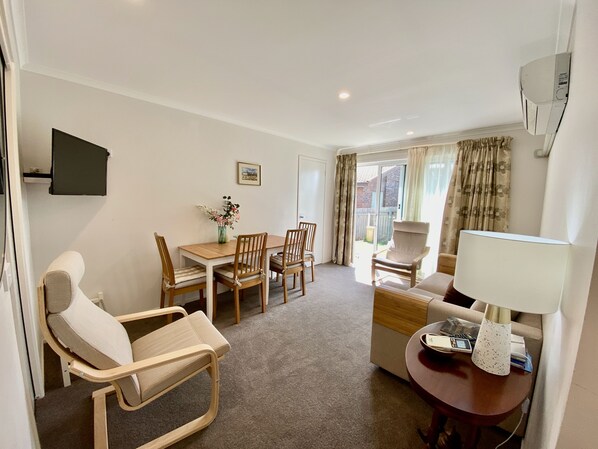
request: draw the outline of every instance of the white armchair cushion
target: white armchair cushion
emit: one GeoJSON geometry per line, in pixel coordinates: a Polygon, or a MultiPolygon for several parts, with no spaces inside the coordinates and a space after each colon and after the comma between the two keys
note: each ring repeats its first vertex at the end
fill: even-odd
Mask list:
{"type": "Polygon", "coordinates": [[[79,283],[85,272],[85,266],[81,255],[74,251],[66,251],[53,261],[48,268],[44,281],[46,288],[46,306],[49,313],[59,313],[69,307],[71,301],[75,296],[79,288],[79,283]]]}
{"type": "MultiPolygon", "coordinates": [[[[83,260],[79,252],[69,251],[60,255],[50,266],[44,277],[46,306],[48,310],[47,323],[58,339],[75,354],[89,363],[99,369],[108,369],[133,362],[133,355],[127,332],[122,325],[112,316],[92,303],[79,288],[78,284],[85,270],[83,260]]],[[[117,381],[128,403],[133,406],[141,403],[139,383],[136,374],[117,381]]]]}
{"type": "MultiPolygon", "coordinates": [[[[197,312],[185,317],[140,338],[132,344],[135,362],[141,360],[187,347],[204,343],[212,347],[219,357],[223,356],[230,348],[228,341],[223,337],[202,312],[197,312]]],[[[208,355],[203,355],[143,371],[138,374],[142,399],[144,401],[183,379],[209,363],[210,359],[208,355]]]]}

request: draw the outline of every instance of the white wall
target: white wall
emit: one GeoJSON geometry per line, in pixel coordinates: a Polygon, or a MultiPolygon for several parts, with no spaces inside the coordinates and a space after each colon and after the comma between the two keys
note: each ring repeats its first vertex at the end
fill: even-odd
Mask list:
{"type": "Polygon", "coordinates": [[[522,129],[505,133],[513,137],[511,146],[512,150],[511,193],[511,204],[509,228],[509,232],[530,235],[539,235],[546,176],[548,162],[546,158],[535,158],[533,153],[537,149],[543,148],[544,136],[531,136],[526,130],[522,129]]]}
{"type": "MultiPolygon", "coordinates": [[[[220,208],[222,195],[229,195],[241,205],[241,219],[233,233],[266,232],[281,235],[296,223],[298,155],[302,154],[327,160],[327,205],[331,205],[334,180],[334,152],[207,118],[69,82],[28,72],[21,72],[21,118],[19,132],[21,160],[23,168],[38,167],[48,171],[51,164],[51,128],[56,128],[107,148],[112,154],[108,162],[108,193],[106,197],[54,196],[48,194],[48,185],[28,185],[27,190],[35,278],[43,272],[51,260],[64,250],[73,249],[81,252],[86,262],[86,274],[81,288],[91,297],[103,290],[107,309],[116,314],[158,307],[161,269],[153,232],[157,231],[165,236],[176,267],[178,263],[177,245],[216,240],[216,225],[208,220],[194,205],[203,204],[220,208]],[[262,164],[262,187],[242,186],[236,184],[236,161],[262,164]]],[[[328,206],[323,233],[325,261],[330,260],[332,208],[328,206]]]]}
{"type": "Polygon", "coordinates": [[[591,429],[598,429],[598,383],[595,376],[598,371],[598,360],[596,356],[596,343],[598,339],[598,284],[598,251],[595,258],[593,273],[578,353],[562,425],[557,444],[557,448],[573,448],[590,449],[596,447],[596,438],[591,429]]]}
{"type": "Polygon", "coordinates": [[[598,425],[596,401],[590,406],[589,401],[598,397],[597,361],[596,352],[597,321],[594,319],[598,300],[596,292],[589,298],[589,294],[598,237],[598,182],[596,176],[598,165],[598,127],[595,120],[598,115],[598,92],[596,82],[598,78],[598,30],[595,25],[598,21],[598,4],[593,0],[578,0],[572,49],[571,78],[569,101],[549,159],[541,232],[543,236],[564,240],[572,243],[567,276],[562,299],[561,312],[546,316],[544,320],[544,345],[524,448],[550,448],[559,447],[564,448],[595,448],[595,436],[593,431],[598,425]],[[583,432],[575,432],[572,423],[574,417],[583,417],[586,425],[583,432]],[[584,335],[594,339],[587,344],[578,345],[583,326],[584,335]],[[567,412],[561,440],[558,440],[566,407],[567,412]],[[583,323],[586,306],[591,313],[583,323]],[[570,385],[575,367],[577,371],[574,384],[570,385]]]}
{"type": "Polygon", "coordinates": [[[0,447],[7,448],[31,448],[38,447],[35,423],[30,402],[32,396],[30,391],[26,387],[24,374],[19,356],[19,347],[17,343],[17,333],[15,327],[15,318],[13,314],[11,292],[5,292],[4,288],[0,288],[0,360],[2,360],[2,369],[0,369],[0,397],[2,397],[2,404],[0,408],[0,421],[2,425],[2,432],[0,432],[0,447]]]}

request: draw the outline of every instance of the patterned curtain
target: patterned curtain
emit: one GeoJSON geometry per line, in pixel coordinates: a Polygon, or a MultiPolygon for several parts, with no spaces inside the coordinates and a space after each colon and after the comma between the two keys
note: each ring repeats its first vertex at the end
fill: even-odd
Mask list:
{"type": "Polygon", "coordinates": [[[356,185],[356,173],[357,159],[356,154],[337,155],[335,182],[334,221],[332,261],[336,264],[349,266],[352,262],[354,223],[355,195],[356,185]]]}
{"type": "Polygon", "coordinates": [[[457,158],[449,186],[444,212],[439,251],[457,255],[459,234],[461,230],[478,230],[502,232],[508,232],[510,200],[511,152],[510,146],[512,137],[492,137],[475,140],[466,140],[457,143],[457,158]]]}
{"type": "Polygon", "coordinates": [[[421,215],[421,210],[423,198],[424,186],[425,163],[427,147],[413,147],[408,150],[407,170],[405,184],[405,202],[404,211],[402,216],[403,220],[410,221],[420,221],[421,215]]]}

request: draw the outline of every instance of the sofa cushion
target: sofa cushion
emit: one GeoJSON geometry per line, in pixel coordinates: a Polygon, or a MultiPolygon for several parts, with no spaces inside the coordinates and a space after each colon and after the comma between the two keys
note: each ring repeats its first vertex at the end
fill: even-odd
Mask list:
{"type": "Polygon", "coordinates": [[[450,282],[453,280],[453,276],[440,272],[436,272],[431,275],[427,277],[415,286],[415,288],[433,293],[442,297],[444,297],[450,282]]]}
{"type": "MultiPolygon", "coordinates": [[[[472,310],[480,311],[480,312],[484,313],[486,308],[486,303],[482,302],[483,301],[476,300],[471,307],[472,310]]],[[[511,321],[515,321],[519,315],[520,313],[521,312],[515,310],[511,310],[511,321]]]]}
{"type": "Polygon", "coordinates": [[[444,296],[444,301],[448,303],[458,305],[462,307],[469,308],[472,306],[475,301],[475,299],[463,294],[454,288],[453,284],[453,280],[451,280],[444,296]]]}

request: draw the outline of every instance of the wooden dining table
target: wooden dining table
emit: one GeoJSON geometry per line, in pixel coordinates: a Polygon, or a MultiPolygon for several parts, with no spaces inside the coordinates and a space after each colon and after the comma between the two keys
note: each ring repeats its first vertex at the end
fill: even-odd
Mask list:
{"type": "MultiPolygon", "coordinates": [[[[207,283],[206,284],[206,314],[211,322],[213,315],[213,304],[211,298],[213,298],[213,284],[210,279],[213,279],[213,268],[217,266],[233,262],[236,251],[236,240],[232,240],[228,242],[220,244],[216,242],[203,243],[179,246],[180,267],[186,266],[186,260],[191,260],[205,267],[207,283]]],[[[268,235],[266,246],[267,252],[265,264],[265,273],[269,276],[269,266],[270,256],[275,253],[282,250],[284,246],[285,237],[274,235],[268,235]]],[[[266,282],[265,297],[268,305],[269,293],[269,282],[266,282]]]]}

